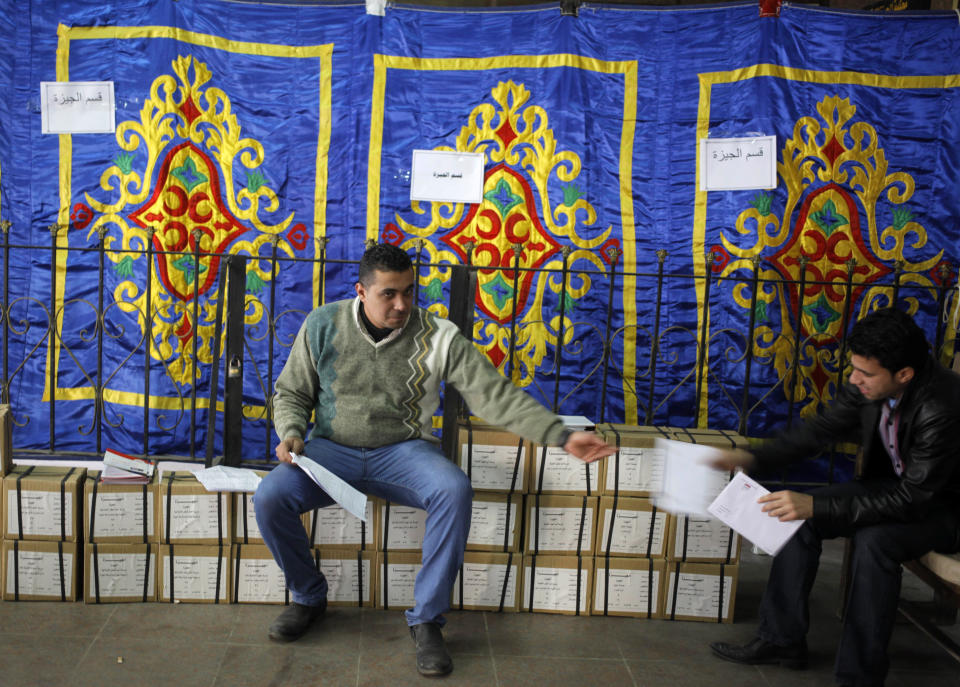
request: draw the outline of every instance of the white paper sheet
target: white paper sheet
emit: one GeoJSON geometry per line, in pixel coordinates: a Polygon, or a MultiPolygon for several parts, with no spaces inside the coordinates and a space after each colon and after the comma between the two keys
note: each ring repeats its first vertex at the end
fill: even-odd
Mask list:
{"type": "Polygon", "coordinates": [[[210,492],[255,492],[262,478],[253,470],[220,465],[196,471],[194,474],[199,482],[210,492]]]}
{"type": "Polygon", "coordinates": [[[724,488],[729,480],[729,474],[715,469],[710,466],[712,460],[722,454],[723,450],[713,447],[685,442],[656,438],[655,447],[664,451],[663,483],[662,490],[654,495],[654,501],[657,507],[675,514],[688,514],[709,517],[708,506],[724,488]]]}
{"type": "Polygon", "coordinates": [[[799,520],[784,522],[762,511],[762,504],[757,503],[757,499],[771,492],[743,473],[738,473],[729,484],[713,502],[708,509],[710,513],[767,553],[775,556],[805,521],[799,520]]]}
{"type": "Polygon", "coordinates": [[[365,522],[367,518],[367,497],[325,468],[305,456],[291,454],[293,463],[297,465],[312,478],[314,482],[347,511],[365,522]]]}

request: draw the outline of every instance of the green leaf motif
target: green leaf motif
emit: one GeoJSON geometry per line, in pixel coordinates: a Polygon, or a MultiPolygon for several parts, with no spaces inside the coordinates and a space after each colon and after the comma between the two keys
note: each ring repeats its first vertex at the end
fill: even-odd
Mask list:
{"type": "Polygon", "coordinates": [[[262,173],[256,170],[246,173],[247,179],[247,187],[251,192],[255,192],[264,184],[265,178],[262,173]]]}
{"type": "Polygon", "coordinates": [[[122,277],[129,278],[133,276],[133,259],[131,255],[126,255],[117,263],[112,267],[117,275],[122,277]]]}
{"type": "Polygon", "coordinates": [[[430,302],[437,302],[442,300],[443,290],[443,284],[440,279],[435,277],[423,290],[426,297],[430,302]]]}
{"type": "Polygon", "coordinates": [[[573,206],[579,199],[583,197],[583,194],[580,188],[575,184],[570,184],[562,187],[564,197],[563,204],[568,207],[573,206]]]}
{"type": "Polygon", "coordinates": [[[755,308],[755,318],[757,323],[765,323],[769,321],[769,318],[767,312],[767,303],[761,300],[757,300],[755,308]]]}
{"type": "Polygon", "coordinates": [[[263,290],[265,283],[255,271],[248,271],[246,275],[246,291],[255,294],[259,296],[263,290]]]}
{"type": "Polygon", "coordinates": [[[760,192],[753,197],[750,201],[750,205],[756,209],[763,217],[771,214],[772,198],[771,194],[760,192]]]}
{"type": "Polygon", "coordinates": [[[903,230],[907,223],[911,221],[913,217],[912,213],[907,208],[895,208],[892,210],[893,220],[893,229],[897,231],[903,230]]]}
{"type": "Polygon", "coordinates": [[[841,226],[848,224],[849,220],[838,212],[833,200],[827,200],[819,211],[812,212],[810,216],[828,237],[837,229],[841,226]]]}
{"type": "Polygon", "coordinates": [[[132,170],[132,163],[134,158],[134,154],[123,153],[125,154],[120,154],[114,159],[114,163],[118,166],[123,174],[130,174],[132,170]]]}
{"type": "Polygon", "coordinates": [[[562,305],[564,315],[568,316],[575,311],[575,304],[573,298],[571,298],[569,293],[565,293],[562,302],[558,302],[556,310],[560,311],[562,305]]]}

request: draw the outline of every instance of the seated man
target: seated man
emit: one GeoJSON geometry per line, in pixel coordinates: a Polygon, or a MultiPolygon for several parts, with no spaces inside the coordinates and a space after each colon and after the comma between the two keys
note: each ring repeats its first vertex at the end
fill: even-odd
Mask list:
{"type": "Polygon", "coordinates": [[[589,463],[615,451],[592,432],[570,432],[559,418],[503,377],[453,324],[413,305],[414,271],[408,254],[393,245],[381,244],[369,248],[361,258],[356,298],[327,304],[308,314],[275,385],[274,422],[280,441],[275,451],[281,463],[264,478],[255,495],[256,517],[265,542],[284,573],[293,600],[268,630],[270,638],[288,642],[299,638],[326,609],[327,582],[314,564],[300,514],[333,503],[331,498],[291,461],[291,453],[307,456],[363,492],[427,511],[421,569],[415,581],[415,607],[405,612],[417,649],[417,668],[425,676],[447,675],[453,668],[440,631],[470,530],[472,490],[468,477],[441,452],[430,431],[442,381],[457,387],[473,412],[492,422],[535,442],[563,446],[566,451],[589,463]],[[315,421],[308,442],[306,429],[312,413],[315,421]]]}
{"type": "Polygon", "coordinates": [[[901,582],[901,563],[933,550],[955,550],[960,543],[960,376],[941,367],[928,353],[928,344],[922,332],[909,316],[893,308],[873,311],[854,325],[848,340],[852,370],[848,382],[821,413],[750,453],[730,450],[715,466],[721,468],[778,468],[810,456],[838,441],[859,439],[865,467],[859,480],[825,487],[806,493],[779,491],[761,498],[764,512],[783,521],[807,521],[773,560],[761,605],[759,630],[751,642],[741,647],[717,641],[710,646],[718,657],[745,664],[776,663],[797,669],[805,667],[807,658],[806,634],[809,626],[808,598],[817,571],[822,540],[837,537],[852,538],[851,582],[835,666],[836,681],[841,685],[883,685],[888,668],[887,647],[894,624],[901,582]]]}

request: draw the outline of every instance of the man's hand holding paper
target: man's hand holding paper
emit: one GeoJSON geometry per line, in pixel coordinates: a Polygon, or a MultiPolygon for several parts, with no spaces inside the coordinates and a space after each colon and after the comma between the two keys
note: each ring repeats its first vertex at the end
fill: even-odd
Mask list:
{"type": "Polygon", "coordinates": [[[782,522],[787,522],[807,519],[813,516],[813,499],[810,495],[787,490],[770,493],[758,499],[758,503],[763,504],[762,511],[782,522]]]}

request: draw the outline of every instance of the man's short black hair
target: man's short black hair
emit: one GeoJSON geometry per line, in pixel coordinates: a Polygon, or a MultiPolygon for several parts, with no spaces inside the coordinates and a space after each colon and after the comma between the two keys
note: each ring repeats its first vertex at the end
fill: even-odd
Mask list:
{"type": "Polygon", "coordinates": [[[895,373],[906,367],[911,367],[918,372],[924,365],[928,356],[929,345],[923,332],[909,315],[895,308],[882,308],[870,313],[855,324],[848,339],[848,346],[852,353],[868,358],[874,358],[888,371],[895,373]]]}
{"type": "Polygon", "coordinates": [[[412,268],[412,262],[408,254],[400,248],[388,243],[381,243],[370,246],[364,253],[359,264],[358,282],[368,287],[372,280],[374,271],[397,272],[404,272],[412,268]]]}

